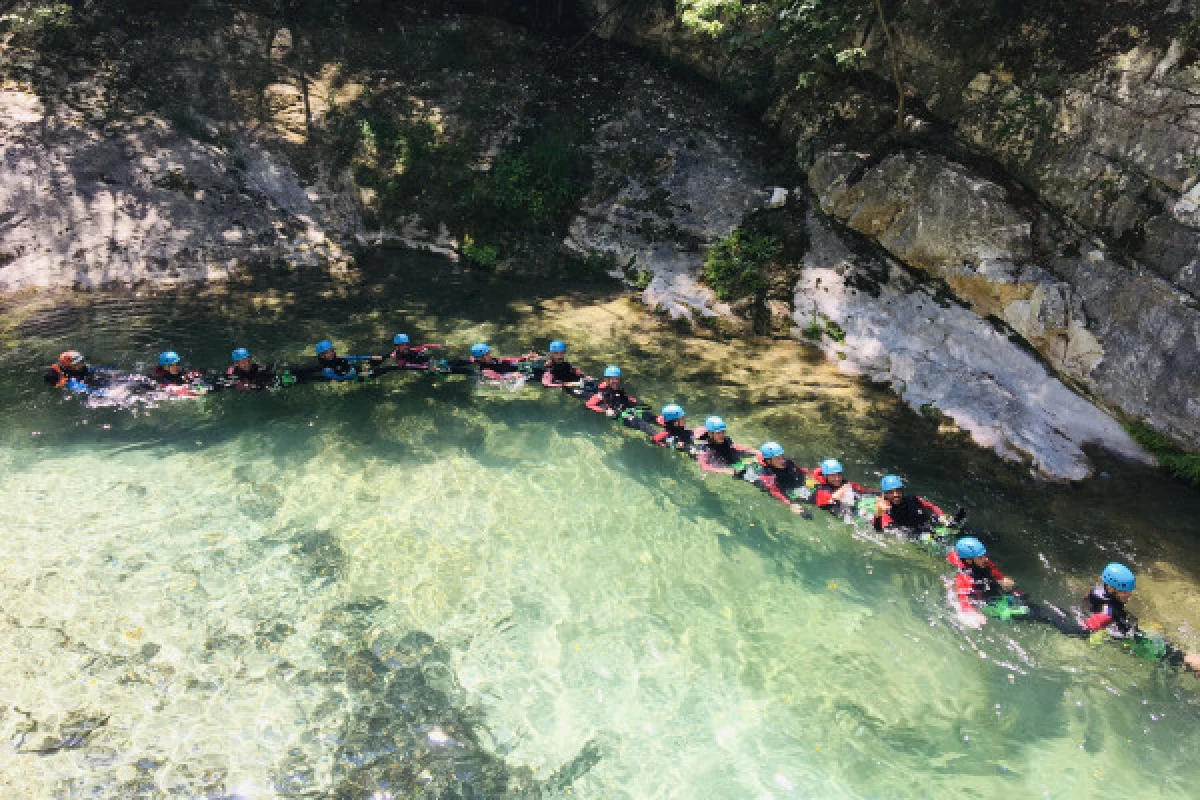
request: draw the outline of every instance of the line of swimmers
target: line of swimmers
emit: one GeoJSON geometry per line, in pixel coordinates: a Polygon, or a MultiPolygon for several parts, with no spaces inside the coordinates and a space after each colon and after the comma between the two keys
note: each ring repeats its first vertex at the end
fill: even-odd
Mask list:
{"type": "MultiPolygon", "coordinates": [[[[497,356],[486,342],[473,344],[468,359],[438,358],[443,344],[413,344],[406,333],[395,334],[389,355],[340,356],[330,339],[314,345],[315,362],[300,367],[279,369],[260,364],[244,346],[231,351],[231,364],[216,377],[186,366],[176,351],[164,351],[147,383],[163,388],[231,388],[251,392],[304,381],[355,381],[398,370],[477,375],[481,380],[503,382],[513,377],[534,377],[546,388],[560,388],[586,400],[586,407],[646,434],[653,443],[692,455],[703,470],[744,479],[787,505],[793,512],[810,517],[809,506],[824,509],[849,521],[865,511],[874,529],[948,546],[964,515],[949,516],[929,500],[908,492],[901,477],[885,474],[877,490],[847,479],[841,461],[829,457],[813,468],[799,467],[776,441],[767,441],[755,450],[735,443],[722,417],[710,415],[700,428],[689,429],[685,410],[678,403],[666,403],[657,414],[627,391],[620,366],[608,365],[598,381],[567,362],[565,341],[551,341],[545,358],[535,352],[509,357],[497,356]]],[[[948,560],[955,570],[949,593],[960,622],[977,629],[990,617],[1003,620],[1018,619],[1049,624],[1064,633],[1097,641],[1113,639],[1135,655],[1200,673],[1200,653],[1183,652],[1152,632],[1143,629],[1126,607],[1137,584],[1133,572],[1122,563],[1108,563],[1082,603],[1085,614],[1075,621],[1053,606],[1035,603],[988,558],[985,546],[976,536],[962,536],[949,547],[948,560]]],[[[46,371],[45,380],[54,386],[84,392],[103,388],[107,374],[88,365],[80,352],[69,349],[46,371]]]]}

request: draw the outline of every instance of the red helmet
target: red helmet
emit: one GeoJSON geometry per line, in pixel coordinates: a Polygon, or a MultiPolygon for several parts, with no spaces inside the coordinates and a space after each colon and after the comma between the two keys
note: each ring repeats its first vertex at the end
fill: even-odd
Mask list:
{"type": "Polygon", "coordinates": [[[58,364],[65,367],[76,366],[84,363],[84,357],[79,351],[73,350],[69,350],[60,354],[58,358],[58,364]]]}

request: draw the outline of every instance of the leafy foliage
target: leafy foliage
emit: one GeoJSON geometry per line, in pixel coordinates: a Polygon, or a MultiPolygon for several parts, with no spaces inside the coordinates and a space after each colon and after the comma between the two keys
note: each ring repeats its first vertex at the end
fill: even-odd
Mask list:
{"type": "Polygon", "coordinates": [[[866,56],[866,51],[850,42],[850,34],[861,27],[873,11],[869,0],[683,0],[679,5],[681,20],[685,27],[713,39],[725,42],[731,50],[743,51],[755,49],[786,56],[790,77],[785,77],[785,82],[798,88],[809,88],[817,74],[856,69],[866,56]]]}
{"type": "Polygon", "coordinates": [[[716,293],[720,299],[728,301],[758,294],[766,288],[766,282],[760,270],[779,253],[780,245],[777,239],[771,235],[755,234],[739,228],[711,249],[704,265],[704,280],[716,293]]]}
{"type": "Polygon", "coordinates": [[[476,265],[485,269],[492,269],[498,264],[500,255],[498,248],[494,246],[479,243],[469,234],[464,234],[461,247],[462,255],[476,265]]]}
{"type": "Polygon", "coordinates": [[[1187,453],[1166,436],[1140,423],[1132,423],[1126,427],[1134,439],[1158,460],[1162,468],[1181,480],[1194,486],[1200,486],[1200,454],[1187,453]]]}
{"type": "Polygon", "coordinates": [[[582,162],[576,154],[570,137],[554,133],[537,136],[522,146],[499,155],[488,172],[483,174],[473,188],[471,199],[473,215],[501,229],[527,228],[549,233],[563,232],[584,186],[582,162]]]}

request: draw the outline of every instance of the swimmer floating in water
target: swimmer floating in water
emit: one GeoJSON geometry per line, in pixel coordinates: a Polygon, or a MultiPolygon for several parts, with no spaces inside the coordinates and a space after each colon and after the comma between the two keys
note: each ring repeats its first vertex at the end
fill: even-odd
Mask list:
{"type": "Polygon", "coordinates": [[[877,501],[873,525],[878,532],[894,528],[908,529],[913,532],[921,532],[939,524],[948,524],[951,520],[944,515],[941,509],[924,498],[904,493],[905,484],[897,475],[885,475],[880,482],[882,497],[877,501]]]}
{"type": "Polygon", "coordinates": [[[82,354],[75,350],[69,350],[60,354],[56,362],[48,367],[43,376],[45,382],[57,388],[67,388],[77,391],[85,391],[89,388],[94,388],[101,383],[99,374],[87,364],[82,354]]]}
{"type": "Polygon", "coordinates": [[[839,460],[831,458],[823,460],[819,467],[808,472],[813,492],[813,501],[816,506],[838,515],[853,511],[858,497],[878,493],[855,482],[846,480],[843,467],[839,460]]]}
{"type": "Polygon", "coordinates": [[[158,363],[153,372],[152,377],[155,383],[159,388],[172,393],[183,394],[198,394],[207,391],[207,387],[204,383],[204,376],[201,371],[192,369],[185,369],[180,356],[177,352],[168,350],[158,354],[158,363]]]}
{"type": "Polygon", "coordinates": [[[768,441],[760,447],[757,463],[745,472],[745,478],[787,505],[792,512],[811,518],[811,513],[804,505],[810,495],[806,482],[806,472],[785,455],[784,448],[778,442],[768,441]]]}
{"type": "MultiPolygon", "coordinates": [[[[247,348],[239,347],[232,351],[231,356],[232,363],[225,371],[224,384],[242,391],[260,391],[271,387],[276,384],[277,377],[274,371],[253,360],[250,352],[247,348]]],[[[279,376],[280,384],[284,383],[284,377],[279,376]]],[[[291,377],[289,372],[287,378],[291,377]]]]}
{"type": "Polygon", "coordinates": [[[549,359],[544,363],[541,381],[543,386],[550,388],[556,387],[565,388],[576,388],[580,386],[586,376],[565,359],[566,345],[562,340],[555,340],[549,343],[549,359]]]}
{"type": "Polygon", "coordinates": [[[687,427],[685,410],[679,405],[672,402],[663,406],[655,422],[663,429],[652,435],[652,441],[661,446],[690,452],[693,444],[694,433],[687,427]]]}
{"type": "Polygon", "coordinates": [[[1084,601],[1086,616],[1083,623],[1094,643],[1115,640],[1131,653],[1150,660],[1158,660],[1173,666],[1181,666],[1200,674],[1200,653],[1186,653],[1169,644],[1158,634],[1140,629],[1136,617],[1125,608],[1136,587],[1136,576],[1127,566],[1118,562],[1110,562],[1102,571],[1099,582],[1091,589],[1084,601]]]}
{"type": "Polygon", "coordinates": [[[694,443],[694,452],[702,469],[708,472],[734,475],[737,466],[747,459],[753,459],[755,454],[753,450],[736,445],[728,434],[725,421],[721,417],[713,415],[707,418],[703,426],[695,431],[693,439],[694,443]]]}

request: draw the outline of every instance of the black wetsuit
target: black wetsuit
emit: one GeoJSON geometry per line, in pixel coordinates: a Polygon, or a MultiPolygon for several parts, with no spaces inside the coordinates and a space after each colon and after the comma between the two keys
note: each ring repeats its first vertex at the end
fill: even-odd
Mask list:
{"type": "Polygon", "coordinates": [[[354,380],[360,377],[361,373],[354,363],[344,358],[322,359],[318,357],[313,365],[293,369],[292,372],[299,381],[347,381],[354,380]]]}
{"type": "Polygon", "coordinates": [[[607,382],[603,382],[598,386],[597,393],[600,397],[600,401],[605,408],[620,412],[636,406],[636,400],[627,393],[624,389],[619,387],[615,388],[607,384],[607,382]]]}
{"type": "Polygon", "coordinates": [[[694,433],[678,420],[666,421],[661,415],[657,420],[662,429],[653,435],[652,440],[658,444],[671,447],[684,448],[693,444],[694,433]]]}
{"type": "Polygon", "coordinates": [[[1085,609],[1087,613],[1085,624],[1089,631],[1107,630],[1108,634],[1116,638],[1126,638],[1137,633],[1137,619],[1126,610],[1125,606],[1115,594],[1111,594],[1106,586],[1099,584],[1092,588],[1085,599],[1085,609]]]}
{"type": "Polygon", "coordinates": [[[521,364],[517,362],[499,359],[494,359],[484,360],[478,359],[474,361],[480,372],[489,371],[498,374],[509,374],[521,372],[522,370],[521,364]]]}
{"type": "Polygon", "coordinates": [[[765,460],[758,466],[759,479],[769,491],[778,498],[790,502],[792,501],[787,492],[804,486],[806,482],[806,472],[797,466],[795,462],[790,459],[786,459],[785,465],[777,468],[765,460]]]}
{"type": "Polygon", "coordinates": [[[85,365],[77,369],[65,368],[61,365],[56,363],[47,368],[43,376],[45,382],[53,386],[64,386],[69,381],[74,380],[93,387],[103,382],[99,374],[89,366],[85,365]]]}
{"type": "Polygon", "coordinates": [[[543,365],[545,373],[549,373],[553,382],[560,384],[571,383],[579,380],[583,375],[566,360],[560,362],[548,361],[543,365]]]}
{"type": "Polygon", "coordinates": [[[724,441],[719,443],[712,439],[710,433],[706,432],[695,437],[695,444],[704,447],[711,462],[718,466],[732,466],[746,457],[745,453],[736,449],[732,438],[726,434],[724,441]]]}
{"type": "Polygon", "coordinates": [[[185,386],[190,385],[202,378],[202,373],[197,370],[182,370],[178,373],[172,373],[162,366],[155,367],[153,375],[155,382],[161,386],[185,386]]]}
{"type": "Polygon", "coordinates": [[[248,370],[241,370],[235,365],[229,367],[225,373],[226,383],[240,390],[247,391],[255,391],[267,389],[274,383],[276,377],[273,371],[253,361],[248,370]]]}
{"type": "Polygon", "coordinates": [[[886,527],[898,527],[918,531],[929,528],[936,520],[940,513],[939,509],[921,498],[914,495],[904,495],[900,501],[891,504],[885,515],[877,515],[875,522],[875,528],[881,530],[886,527]]]}
{"type": "Polygon", "coordinates": [[[405,348],[397,347],[390,355],[395,361],[395,368],[402,369],[428,369],[433,359],[433,354],[429,349],[409,347],[405,348]]]}

